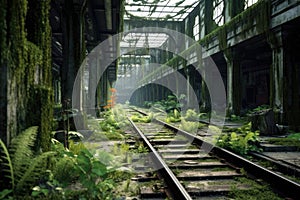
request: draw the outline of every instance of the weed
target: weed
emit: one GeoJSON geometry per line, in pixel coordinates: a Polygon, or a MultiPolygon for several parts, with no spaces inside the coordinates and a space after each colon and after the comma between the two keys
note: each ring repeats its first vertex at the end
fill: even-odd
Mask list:
{"type": "Polygon", "coordinates": [[[236,153],[243,155],[245,155],[250,151],[261,151],[258,147],[259,138],[258,137],[259,134],[258,131],[254,131],[256,132],[251,131],[251,123],[249,123],[237,129],[237,132],[226,133],[221,135],[218,139],[217,141],[217,145],[223,148],[225,148],[231,150],[236,153]]]}

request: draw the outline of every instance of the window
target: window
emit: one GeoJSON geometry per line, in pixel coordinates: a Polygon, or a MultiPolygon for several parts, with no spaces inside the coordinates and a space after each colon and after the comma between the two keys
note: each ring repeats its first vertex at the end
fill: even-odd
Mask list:
{"type": "Polygon", "coordinates": [[[200,31],[199,26],[199,16],[196,16],[195,18],[195,22],[193,28],[193,35],[195,40],[198,41],[200,39],[199,32],[200,31]]]}
{"type": "Polygon", "coordinates": [[[247,9],[248,8],[257,2],[259,0],[245,0],[245,4],[244,9],[247,9]]]}
{"type": "Polygon", "coordinates": [[[214,0],[213,3],[213,9],[214,7],[213,14],[213,19],[216,23],[218,26],[222,26],[224,23],[224,0],[214,0]]]}

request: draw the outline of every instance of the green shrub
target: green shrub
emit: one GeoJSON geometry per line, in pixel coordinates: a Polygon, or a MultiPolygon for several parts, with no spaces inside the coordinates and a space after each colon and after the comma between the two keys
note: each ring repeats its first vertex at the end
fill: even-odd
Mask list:
{"type": "Polygon", "coordinates": [[[181,120],[180,129],[181,129],[190,133],[194,133],[197,132],[197,131],[199,127],[199,123],[197,122],[186,121],[183,119],[181,120]]]}
{"type": "Polygon", "coordinates": [[[198,115],[195,111],[196,110],[188,109],[186,112],[184,119],[187,121],[198,121],[199,120],[199,116],[198,115]]]}
{"type": "Polygon", "coordinates": [[[218,138],[217,143],[218,146],[231,150],[234,152],[242,155],[246,155],[249,151],[258,151],[260,150],[258,146],[259,138],[258,139],[259,133],[260,132],[256,131],[255,132],[251,131],[251,123],[249,123],[239,128],[238,128],[236,132],[227,133],[223,134],[218,138]]]}

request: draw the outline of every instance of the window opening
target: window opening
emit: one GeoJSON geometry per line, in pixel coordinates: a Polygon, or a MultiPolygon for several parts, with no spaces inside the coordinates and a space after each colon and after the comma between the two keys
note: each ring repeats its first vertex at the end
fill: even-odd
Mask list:
{"type": "Polygon", "coordinates": [[[193,35],[195,40],[198,41],[200,39],[199,34],[200,29],[199,24],[199,16],[196,16],[195,18],[195,22],[193,28],[193,35]]]}
{"type": "Polygon", "coordinates": [[[218,26],[222,26],[224,23],[224,0],[214,0],[213,5],[214,10],[213,11],[213,19],[216,23],[218,26]]]}
{"type": "Polygon", "coordinates": [[[259,1],[257,0],[245,0],[245,5],[244,9],[247,9],[248,8],[257,2],[259,1]]]}

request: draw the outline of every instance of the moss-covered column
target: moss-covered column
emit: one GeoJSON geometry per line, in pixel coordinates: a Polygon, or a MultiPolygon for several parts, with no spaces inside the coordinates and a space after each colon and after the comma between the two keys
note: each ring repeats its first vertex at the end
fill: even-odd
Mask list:
{"type": "Polygon", "coordinates": [[[297,60],[297,51],[294,50],[300,48],[300,44],[299,39],[297,41],[297,33],[286,33],[279,29],[274,32],[268,34],[268,40],[272,50],[271,80],[270,81],[270,102],[275,112],[278,112],[278,124],[289,125],[293,129],[299,129],[300,119],[300,107],[299,90],[300,92],[299,79],[300,71],[299,63],[297,60]]]}
{"type": "Polygon", "coordinates": [[[28,81],[27,85],[30,99],[28,100],[27,123],[28,126],[36,125],[40,127],[38,143],[38,148],[41,147],[45,151],[50,149],[50,136],[52,129],[52,118],[48,116],[53,116],[53,93],[52,72],[51,49],[51,30],[49,18],[50,18],[50,0],[39,1],[29,0],[28,3],[28,8],[29,8],[26,20],[26,28],[28,32],[28,38],[33,44],[29,46],[29,42],[28,44],[29,52],[27,68],[27,79],[33,81],[28,81]],[[40,50],[41,54],[41,61],[37,62],[35,56],[37,56],[40,50]],[[36,70],[39,75],[36,80],[34,78],[36,70]],[[37,64],[40,66],[36,69],[37,64]]]}
{"type": "Polygon", "coordinates": [[[7,33],[7,24],[6,20],[7,12],[7,2],[8,1],[4,0],[0,2],[0,67],[1,71],[0,76],[0,125],[0,139],[1,139],[6,143],[8,143],[8,139],[9,135],[6,134],[8,133],[7,129],[7,78],[8,74],[7,67],[7,39],[6,41],[7,33]]]}
{"type": "Polygon", "coordinates": [[[15,136],[21,129],[25,128],[24,120],[25,120],[24,112],[26,104],[26,99],[25,75],[26,62],[25,60],[27,56],[25,22],[27,10],[27,1],[23,0],[15,0],[7,1],[5,0],[0,2],[0,30],[0,65],[1,69],[0,82],[0,121],[0,129],[1,131],[0,136],[6,144],[9,144],[11,138],[15,136]],[[23,94],[24,98],[21,98],[23,94]]]}
{"type": "Polygon", "coordinates": [[[240,85],[241,77],[240,62],[241,58],[239,54],[232,49],[226,49],[224,52],[224,57],[227,63],[227,115],[235,114],[236,115],[240,115],[241,105],[241,83],[240,85]]]}

